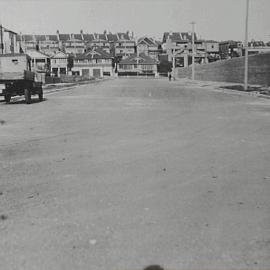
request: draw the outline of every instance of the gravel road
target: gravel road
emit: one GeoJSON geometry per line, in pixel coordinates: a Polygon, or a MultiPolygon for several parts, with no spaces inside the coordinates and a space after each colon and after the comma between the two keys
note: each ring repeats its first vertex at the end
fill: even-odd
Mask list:
{"type": "Polygon", "coordinates": [[[45,94],[45,102],[26,105],[21,101],[6,104],[0,102],[0,270],[117,270],[129,270],[142,269],[149,264],[158,264],[168,269],[270,269],[270,100],[214,90],[207,87],[192,86],[178,81],[170,82],[164,79],[130,79],[109,80],[95,84],[83,85],[68,90],[45,94]]]}

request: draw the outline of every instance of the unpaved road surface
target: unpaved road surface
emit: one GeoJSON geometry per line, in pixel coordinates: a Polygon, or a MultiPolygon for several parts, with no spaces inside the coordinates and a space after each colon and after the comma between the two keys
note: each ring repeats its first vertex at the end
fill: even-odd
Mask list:
{"type": "Polygon", "coordinates": [[[198,88],[161,79],[117,79],[78,87],[65,91],[48,94],[44,102],[27,105],[17,101],[9,105],[0,102],[0,270],[30,270],[141,269],[150,264],[159,264],[168,269],[257,269],[270,268],[270,101],[249,96],[224,93],[206,88],[198,88]]]}

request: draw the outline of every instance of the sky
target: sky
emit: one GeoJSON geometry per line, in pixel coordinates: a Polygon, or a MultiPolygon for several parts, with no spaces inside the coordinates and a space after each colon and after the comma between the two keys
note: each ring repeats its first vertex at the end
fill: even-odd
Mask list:
{"type": "MultiPolygon", "coordinates": [[[[113,32],[129,31],[134,33],[135,37],[148,36],[162,39],[163,32],[178,32],[191,31],[191,22],[196,21],[195,30],[198,36],[204,39],[213,39],[218,41],[231,39],[236,40],[244,40],[245,27],[245,16],[246,0],[0,0],[0,22],[7,28],[19,33],[28,34],[55,34],[57,29],[62,33],[78,33],[81,29],[86,33],[101,33],[105,30],[113,32]]],[[[249,39],[270,41],[270,0],[250,0],[249,15],[249,39]]]]}

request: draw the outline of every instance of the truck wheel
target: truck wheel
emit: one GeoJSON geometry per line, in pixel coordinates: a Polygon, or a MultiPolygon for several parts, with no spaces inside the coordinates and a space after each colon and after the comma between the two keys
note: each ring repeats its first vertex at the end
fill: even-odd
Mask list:
{"type": "Polygon", "coordinates": [[[5,102],[8,103],[9,103],[11,99],[11,95],[9,94],[7,94],[3,97],[5,98],[5,102]]]}
{"type": "Polygon", "coordinates": [[[43,90],[42,87],[38,95],[39,97],[39,101],[42,102],[43,100],[43,90]]]}
{"type": "Polygon", "coordinates": [[[24,91],[24,93],[26,104],[30,104],[31,102],[31,93],[30,89],[26,88],[24,91]]]}

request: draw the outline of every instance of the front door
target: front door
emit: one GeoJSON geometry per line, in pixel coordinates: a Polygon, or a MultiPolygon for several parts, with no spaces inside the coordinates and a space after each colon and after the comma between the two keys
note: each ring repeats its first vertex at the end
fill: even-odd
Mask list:
{"type": "Polygon", "coordinates": [[[84,77],[88,77],[89,79],[90,72],[89,74],[89,69],[82,69],[82,76],[84,77]]]}
{"type": "Polygon", "coordinates": [[[102,76],[101,75],[100,69],[93,69],[93,76],[97,78],[102,76]]]}

